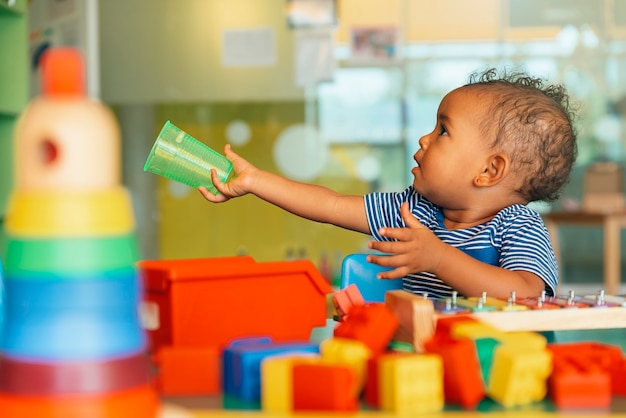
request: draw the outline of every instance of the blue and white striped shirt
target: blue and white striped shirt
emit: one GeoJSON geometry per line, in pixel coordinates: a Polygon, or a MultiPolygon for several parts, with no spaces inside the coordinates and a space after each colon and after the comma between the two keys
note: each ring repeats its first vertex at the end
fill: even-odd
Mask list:
{"type": "MultiPolygon", "coordinates": [[[[372,235],[377,241],[392,240],[380,235],[377,231],[382,227],[406,227],[400,212],[400,208],[403,202],[408,202],[410,212],[444,242],[485,263],[514,271],[518,270],[532,272],[544,280],[546,295],[554,295],[558,281],[558,267],[547,230],[540,215],[526,206],[517,204],[503,209],[487,222],[465,229],[449,230],[445,227],[442,209],[419,194],[411,186],[401,193],[371,193],[365,195],[366,214],[372,235]]],[[[403,286],[406,290],[417,293],[427,292],[430,298],[450,298],[453,289],[433,274],[426,272],[421,272],[403,277],[403,286]]]]}

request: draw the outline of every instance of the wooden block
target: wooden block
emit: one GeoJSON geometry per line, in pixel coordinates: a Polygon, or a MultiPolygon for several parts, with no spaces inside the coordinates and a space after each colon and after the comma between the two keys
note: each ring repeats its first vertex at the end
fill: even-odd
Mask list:
{"type": "Polygon", "coordinates": [[[413,345],[416,352],[420,353],[424,352],[424,342],[431,338],[435,331],[435,313],[433,301],[404,290],[392,290],[386,292],[385,303],[390,310],[395,314],[399,322],[399,325],[393,338],[396,341],[407,342],[413,345]]]}

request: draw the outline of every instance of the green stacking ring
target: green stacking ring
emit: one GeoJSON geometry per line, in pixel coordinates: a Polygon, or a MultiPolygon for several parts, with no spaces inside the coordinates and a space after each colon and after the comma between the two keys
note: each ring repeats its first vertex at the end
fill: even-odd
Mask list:
{"type": "Polygon", "coordinates": [[[42,272],[61,274],[99,272],[124,268],[134,267],[139,258],[139,254],[135,233],[103,238],[71,238],[49,239],[15,239],[9,233],[6,239],[6,257],[3,261],[5,274],[8,276],[42,272]]]}

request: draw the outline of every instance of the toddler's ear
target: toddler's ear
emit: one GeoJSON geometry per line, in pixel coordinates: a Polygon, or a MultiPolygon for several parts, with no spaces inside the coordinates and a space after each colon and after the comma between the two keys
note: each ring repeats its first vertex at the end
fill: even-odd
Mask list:
{"type": "Polygon", "coordinates": [[[486,160],[481,172],[474,178],[474,185],[478,187],[487,187],[492,186],[500,182],[508,172],[510,168],[510,162],[508,158],[505,154],[498,153],[489,156],[486,160]]]}

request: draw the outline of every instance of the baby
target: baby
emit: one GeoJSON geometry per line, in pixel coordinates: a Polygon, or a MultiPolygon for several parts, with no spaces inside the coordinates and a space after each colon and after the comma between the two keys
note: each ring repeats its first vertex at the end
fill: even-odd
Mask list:
{"type": "Polygon", "coordinates": [[[558,281],[558,268],[547,231],[540,215],[526,205],[531,201],[555,201],[568,179],[577,154],[576,135],[573,125],[574,112],[562,85],[545,85],[543,81],[521,72],[499,74],[494,68],[484,72],[471,75],[468,83],[449,92],[441,101],[434,130],[420,138],[419,147],[413,158],[417,164],[412,168],[413,182],[404,191],[388,193],[369,193],[364,196],[340,194],[321,186],[294,181],[257,168],[226,146],[225,155],[233,164],[236,177],[224,185],[213,172],[212,180],[220,194],[211,194],[203,186],[198,189],[207,201],[217,203],[250,193],[272,204],[301,217],[372,235],[368,248],[387,254],[367,256],[368,261],[391,269],[378,275],[380,279],[403,278],[403,286],[406,290],[436,298],[447,298],[455,291],[466,297],[479,296],[485,291],[489,296],[507,298],[513,290],[519,298],[554,294],[558,281]]]}

